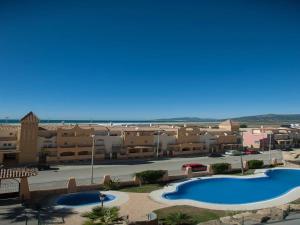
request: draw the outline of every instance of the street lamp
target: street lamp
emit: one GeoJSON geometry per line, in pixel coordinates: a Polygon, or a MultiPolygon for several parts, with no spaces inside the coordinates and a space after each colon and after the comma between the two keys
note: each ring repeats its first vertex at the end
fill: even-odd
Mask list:
{"type": "Polygon", "coordinates": [[[269,133],[268,131],[269,137],[269,158],[270,166],[272,164],[271,151],[272,138],[271,140],[272,134],[271,136],[272,132],[271,130],[269,133]]]}
{"type": "Polygon", "coordinates": [[[160,134],[160,130],[157,131],[157,137],[158,135],[157,140],[157,146],[156,157],[159,158],[159,148],[160,134]]]}
{"type": "Polygon", "coordinates": [[[100,192],[99,197],[101,203],[101,207],[103,207],[105,198],[106,198],[106,195],[102,193],[101,194],[100,192]]]}
{"type": "Polygon", "coordinates": [[[91,162],[91,184],[95,183],[94,182],[94,155],[95,139],[95,135],[93,134],[91,135],[92,139],[92,147],[91,162]]]}
{"type": "Polygon", "coordinates": [[[244,175],[244,170],[243,159],[242,155],[243,155],[243,132],[245,131],[240,131],[238,132],[242,133],[241,137],[242,151],[241,150],[240,155],[241,167],[242,175],[244,175]]]}

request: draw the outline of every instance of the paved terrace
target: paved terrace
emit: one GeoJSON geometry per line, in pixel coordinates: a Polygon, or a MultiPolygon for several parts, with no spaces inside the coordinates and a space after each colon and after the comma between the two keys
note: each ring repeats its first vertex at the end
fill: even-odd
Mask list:
{"type": "MultiPolygon", "coordinates": [[[[108,174],[113,177],[117,177],[121,180],[127,180],[131,179],[134,173],[146,170],[160,169],[169,170],[170,175],[183,173],[180,169],[181,165],[187,163],[194,163],[211,164],[221,162],[227,162],[232,164],[234,168],[240,168],[240,156],[226,156],[221,158],[199,157],[172,158],[168,159],[154,160],[114,161],[104,161],[100,166],[99,164],[94,166],[94,171],[95,183],[99,183],[104,175],[108,174]]],[[[59,170],[40,171],[37,176],[29,178],[30,190],[57,188],[64,187],[69,177],[75,177],[78,184],[90,184],[90,176],[91,172],[90,165],[63,165],[59,166],[54,166],[59,170]]],[[[263,154],[242,156],[245,160],[256,159],[264,160],[265,164],[269,164],[269,152],[264,152],[263,154]]],[[[272,153],[272,158],[282,159],[281,151],[273,150],[272,153]]]]}

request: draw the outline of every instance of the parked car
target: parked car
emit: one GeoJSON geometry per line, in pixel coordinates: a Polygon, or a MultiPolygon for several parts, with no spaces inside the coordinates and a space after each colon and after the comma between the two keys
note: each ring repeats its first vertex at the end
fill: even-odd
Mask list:
{"type": "Polygon", "coordinates": [[[39,170],[40,171],[46,170],[50,170],[51,169],[50,165],[46,164],[34,164],[30,165],[27,165],[26,169],[27,168],[35,168],[39,170]]]}
{"type": "Polygon", "coordinates": [[[223,155],[221,153],[213,152],[209,154],[208,157],[223,157],[223,155]]]}
{"type": "Polygon", "coordinates": [[[237,150],[229,150],[225,152],[225,155],[235,156],[239,156],[243,153],[237,150]]]}
{"type": "Polygon", "coordinates": [[[205,171],[207,170],[207,166],[202,164],[192,163],[188,163],[183,165],[182,166],[182,170],[184,170],[188,167],[191,167],[192,169],[192,171],[205,171]]]}
{"type": "Polygon", "coordinates": [[[256,154],[260,154],[260,152],[254,149],[248,149],[244,151],[244,154],[249,155],[256,154]]]}
{"type": "Polygon", "coordinates": [[[288,147],[286,148],[281,149],[281,151],[293,151],[293,148],[288,147]]]}

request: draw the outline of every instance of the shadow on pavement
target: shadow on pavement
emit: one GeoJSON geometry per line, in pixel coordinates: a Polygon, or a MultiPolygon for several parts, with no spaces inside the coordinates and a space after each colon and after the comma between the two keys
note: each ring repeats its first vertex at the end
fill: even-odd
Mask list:
{"type": "Polygon", "coordinates": [[[42,207],[37,204],[33,206],[30,206],[18,204],[9,205],[1,206],[0,213],[0,224],[27,224],[31,223],[35,221],[38,222],[35,224],[63,224],[65,218],[76,213],[71,209],[65,209],[67,208],[59,209],[55,208],[51,206],[46,207],[42,207]]]}

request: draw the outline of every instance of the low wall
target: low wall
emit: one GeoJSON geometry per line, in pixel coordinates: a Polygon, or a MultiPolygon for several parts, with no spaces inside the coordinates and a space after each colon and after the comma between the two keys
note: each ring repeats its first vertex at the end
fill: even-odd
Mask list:
{"type": "Polygon", "coordinates": [[[82,185],[76,186],[76,192],[92,191],[95,190],[103,189],[104,185],[103,187],[103,184],[92,184],[88,185],[82,185]]]}
{"type": "Polygon", "coordinates": [[[30,197],[31,197],[29,201],[28,202],[33,205],[39,203],[37,204],[41,204],[41,202],[45,203],[47,203],[43,201],[47,200],[48,202],[49,198],[59,195],[66,194],[68,193],[67,186],[66,188],[62,188],[47,190],[41,190],[31,191],[30,193],[30,197]]]}
{"type": "MultiPolygon", "coordinates": [[[[191,168],[187,167],[183,174],[173,175],[169,175],[167,170],[165,176],[163,177],[162,182],[172,182],[187,179],[187,178],[200,177],[212,175],[211,169],[211,165],[207,165],[207,171],[193,172],[192,172],[191,168]]],[[[31,199],[37,201],[40,199],[46,198],[46,197],[58,195],[74,192],[73,188],[72,191],[66,184],[66,188],[61,188],[46,190],[41,190],[31,191],[31,199]]],[[[76,181],[75,183],[75,192],[80,192],[98,190],[104,189],[105,186],[102,180],[102,182],[97,184],[83,185],[76,185],[76,181]]],[[[127,181],[122,181],[118,182],[120,188],[124,187],[137,186],[139,185],[139,184],[135,178],[132,179],[127,181]]],[[[244,169],[247,169],[247,161],[243,162],[244,169]]],[[[108,180],[111,180],[110,176],[106,175],[103,180],[108,178],[108,180]]],[[[71,178],[69,179],[73,179],[75,178],[71,178]]]]}

